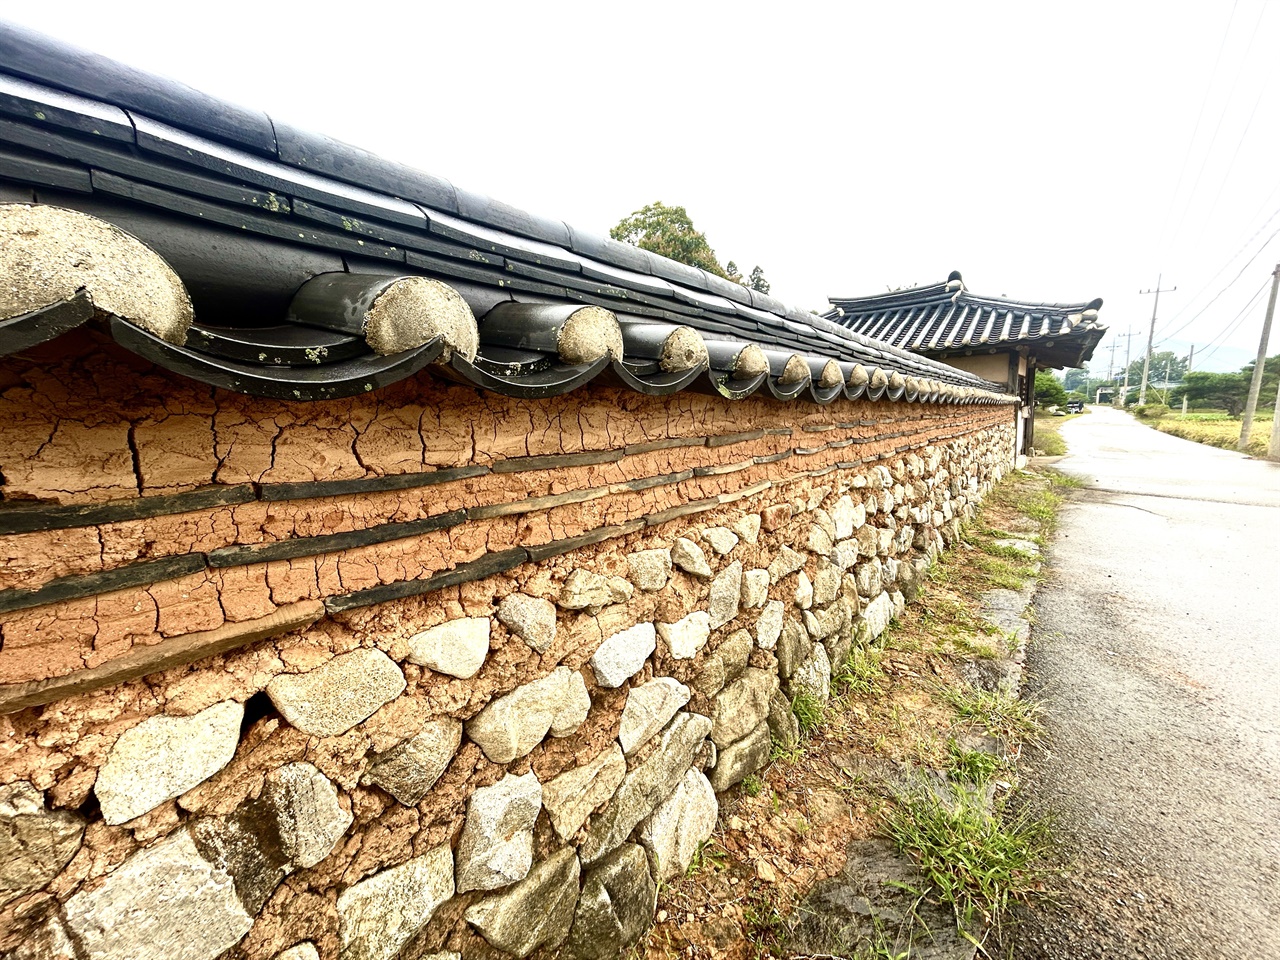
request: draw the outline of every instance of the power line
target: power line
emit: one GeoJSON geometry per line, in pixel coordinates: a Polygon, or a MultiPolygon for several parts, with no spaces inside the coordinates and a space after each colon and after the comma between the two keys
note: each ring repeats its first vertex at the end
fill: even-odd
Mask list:
{"type": "Polygon", "coordinates": [[[1254,43],[1265,9],[1265,5],[1261,11],[1251,34],[1244,56],[1240,59],[1237,71],[1222,107],[1207,149],[1204,154],[1185,206],[1170,241],[1171,245],[1177,239],[1191,207],[1202,176],[1215,146],[1216,140],[1232,100],[1246,61],[1254,43]]]}
{"type": "Polygon", "coordinates": [[[1280,228],[1278,228],[1241,268],[1235,277],[1193,316],[1179,328],[1162,336],[1161,343],[1166,341],[1192,324],[1241,278],[1250,266],[1276,237],[1280,235],[1280,228]]]}
{"type": "Polygon", "coordinates": [[[1209,81],[1207,85],[1187,147],[1157,246],[1162,254],[1165,249],[1164,244],[1173,212],[1176,207],[1178,196],[1197,136],[1204,113],[1218,70],[1238,5],[1239,0],[1235,0],[1220,42],[1209,81]]]}
{"type": "Polygon", "coordinates": [[[1270,284],[1270,279],[1267,279],[1239,312],[1228,327],[1224,328],[1222,332],[1209,343],[1201,354],[1202,360],[1213,354],[1225,341],[1243,322],[1250,310],[1270,284]]]}

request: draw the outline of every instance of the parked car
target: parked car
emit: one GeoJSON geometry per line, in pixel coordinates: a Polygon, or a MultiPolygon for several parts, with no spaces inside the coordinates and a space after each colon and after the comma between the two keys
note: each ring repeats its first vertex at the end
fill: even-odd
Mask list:
{"type": "Polygon", "coordinates": [[[1067,412],[1071,414],[1082,413],[1084,408],[1084,401],[1080,400],[1069,400],[1067,404],[1067,412]]]}

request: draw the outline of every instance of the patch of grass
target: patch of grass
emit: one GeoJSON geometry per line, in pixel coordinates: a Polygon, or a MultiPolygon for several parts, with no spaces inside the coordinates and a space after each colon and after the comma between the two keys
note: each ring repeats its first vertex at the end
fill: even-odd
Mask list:
{"type": "Polygon", "coordinates": [[[948,773],[955,779],[979,785],[985,785],[1002,768],[1002,761],[997,755],[984,751],[966,749],[953,739],[948,742],[948,773]]]}
{"type": "Polygon", "coordinates": [[[1036,572],[1033,567],[1022,564],[1013,564],[1002,558],[984,555],[972,558],[972,565],[983,574],[992,586],[1006,589],[1021,590],[1027,580],[1035,579],[1036,572]]]}
{"type": "Polygon", "coordinates": [[[743,923],[746,930],[753,940],[767,938],[775,942],[785,934],[787,929],[785,920],[774,901],[765,895],[755,895],[748,899],[743,906],[743,923]]]}
{"type": "Polygon", "coordinates": [[[804,692],[799,692],[793,697],[791,706],[793,714],[796,716],[802,735],[807,736],[817,729],[823,721],[825,713],[825,704],[817,698],[804,692]]]}
{"type": "Polygon", "coordinates": [[[959,930],[972,936],[988,924],[998,926],[1013,904],[1026,901],[1043,892],[1050,839],[1048,824],[1022,813],[1007,817],[985,803],[982,789],[953,784],[949,794],[942,797],[928,790],[898,796],[885,824],[898,849],[916,860],[938,898],[953,908],[959,930]]]}
{"type": "Polygon", "coordinates": [[[757,775],[753,773],[746,776],[741,782],[741,786],[743,791],[747,796],[754,797],[758,796],[764,788],[764,781],[757,775]]]}
{"type": "MultiPolygon", "coordinates": [[[[1148,424],[1165,433],[1203,444],[1235,451],[1240,436],[1241,420],[1227,418],[1210,420],[1207,416],[1183,419],[1170,417],[1148,424]]],[[[1266,457],[1271,427],[1271,418],[1256,418],[1250,433],[1247,452],[1253,456],[1266,457]]]]}
{"type": "Polygon", "coordinates": [[[1027,493],[1020,497],[1016,505],[1019,511],[1039,522],[1043,530],[1051,531],[1056,525],[1058,511],[1062,503],[1062,497],[1047,489],[1027,493]]]}
{"type": "Polygon", "coordinates": [[[845,695],[856,694],[870,694],[885,675],[881,664],[881,651],[874,647],[866,648],[854,647],[832,680],[833,687],[845,695]]]}
{"type": "Polygon", "coordinates": [[[1039,718],[1040,708],[1038,704],[1015,698],[1004,693],[988,691],[972,687],[942,687],[942,696],[956,711],[958,717],[981,727],[991,734],[1002,738],[1011,743],[1036,742],[1041,738],[1043,731],[1039,718]]]}
{"type": "Polygon", "coordinates": [[[982,552],[991,556],[1013,561],[1020,561],[1024,563],[1033,562],[1037,559],[1034,555],[1009,544],[1005,544],[988,541],[982,541],[978,543],[978,547],[982,552]]]}
{"type": "Polygon", "coordinates": [[[771,742],[770,762],[782,761],[788,763],[797,763],[804,755],[804,749],[802,744],[798,743],[792,746],[786,746],[774,738],[771,742]]]}
{"type": "Polygon", "coordinates": [[[724,870],[727,859],[727,853],[713,837],[700,843],[694,855],[686,872],[687,877],[694,877],[705,868],[716,870],[724,870]]]}
{"type": "Polygon", "coordinates": [[[1085,481],[1078,477],[1053,469],[1046,469],[1042,472],[1053,488],[1081,488],[1085,486],[1085,481]]]}

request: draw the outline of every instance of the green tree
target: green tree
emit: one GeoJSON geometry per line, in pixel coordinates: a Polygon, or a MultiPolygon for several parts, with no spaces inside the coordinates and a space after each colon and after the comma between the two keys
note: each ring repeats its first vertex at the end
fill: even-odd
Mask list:
{"type": "Polygon", "coordinates": [[[1066,390],[1056,376],[1050,370],[1036,370],[1034,397],[1037,406],[1064,405],[1067,400],[1066,390]]]}
{"type": "Polygon", "coordinates": [[[695,228],[685,208],[656,202],[644,207],[621,220],[609,233],[613,239],[629,243],[670,259],[696,267],[721,277],[728,277],[725,268],[721,266],[705,235],[695,228]]]}
{"type": "Polygon", "coordinates": [[[724,270],[725,272],[725,277],[735,283],[744,284],[744,280],[735,262],[731,260],[725,264],[724,270]]]}
{"type": "Polygon", "coordinates": [[[1082,367],[1067,369],[1064,374],[1063,381],[1064,390],[1072,391],[1086,391],[1089,379],[1089,373],[1087,365],[1082,367]]]}
{"type": "Polygon", "coordinates": [[[771,287],[770,283],[765,278],[762,268],[757,264],[751,271],[747,285],[754,291],[764,294],[769,294],[771,287]]]}
{"type": "Polygon", "coordinates": [[[1248,390],[1248,381],[1242,373],[1215,373],[1195,371],[1185,375],[1182,392],[1190,403],[1206,403],[1213,406],[1220,407],[1233,417],[1240,416],[1245,406],[1248,390]]]}
{"type": "MultiPolygon", "coordinates": [[[[1167,379],[1170,383],[1181,381],[1187,373],[1187,357],[1178,357],[1172,350],[1153,353],[1148,374],[1149,382],[1163,382],[1167,379]]],[[[1128,382],[1131,387],[1135,385],[1141,386],[1144,362],[1143,357],[1130,362],[1128,382]]],[[[1123,369],[1120,375],[1121,382],[1123,382],[1123,369]]]]}

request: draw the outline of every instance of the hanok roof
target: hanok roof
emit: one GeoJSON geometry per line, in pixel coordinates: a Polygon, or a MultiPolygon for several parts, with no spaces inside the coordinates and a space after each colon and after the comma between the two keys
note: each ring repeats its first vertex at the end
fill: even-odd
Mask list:
{"type": "MultiPolygon", "coordinates": [[[[563,393],[601,376],[651,394],[705,388],[736,399],[763,390],[777,398],[830,402],[838,397],[1001,402],[1000,386],[870,338],[705,272],[457,188],[445,181],[23,29],[0,24],[0,202],[38,202],[89,214],[136,237],[174,269],[195,310],[177,329],[158,330],[119,310],[106,320],[116,342],[162,366],[219,387],[252,394],[306,400],[364,393],[429,368],[441,375],[510,395],[536,397],[563,393]],[[409,345],[395,338],[376,343],[367,326],[375,304],[403,278],[437,280],[465,301],[470,331],[442,330],[409,345]],[[597,307],[585,336],[567,337],[569,319],[583,307],[597,307]]],[[[29,347],[111,309],[84,288],[58,302],[0,315],[0,355],[29,347]]]]}
{"type": "Polygon", "coordinates": [[[939,358],[1027,346],[1035,353],[1038,367],[1079,367],[1089,360],[1107,328],[1097,323],[1101,298],[1086,302],[1063,304],[980,297],[967,291],[959,271],[953,271],[944,282],[879,295],[856,298],[829,298],[834,308],[822,316],[852,331],[927,356],[939,358]]]}

